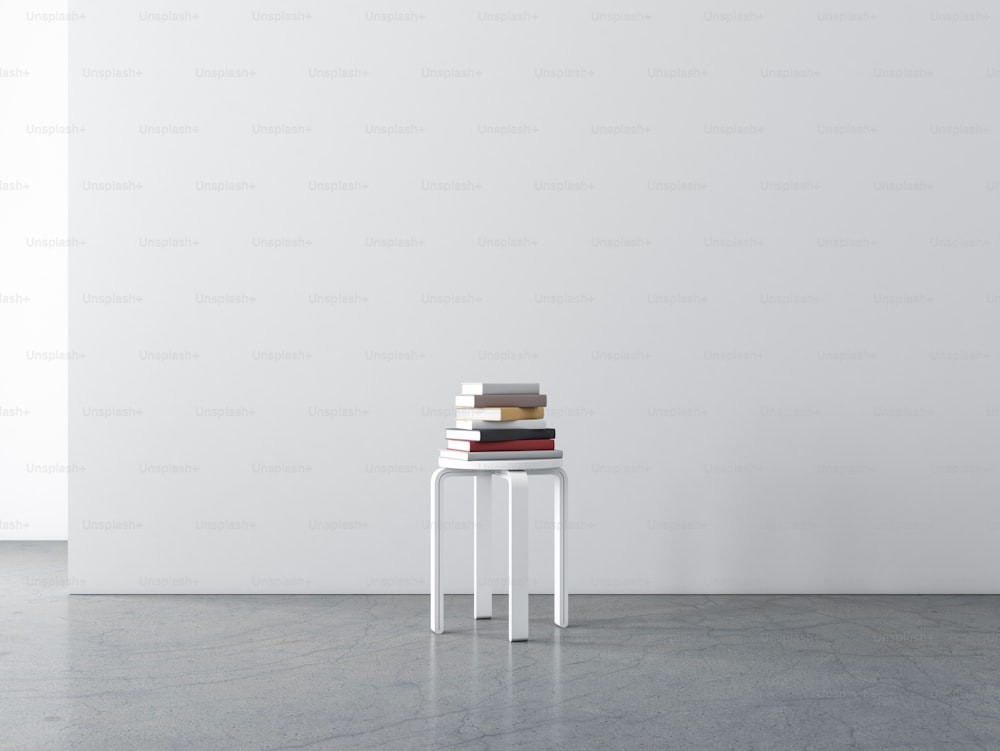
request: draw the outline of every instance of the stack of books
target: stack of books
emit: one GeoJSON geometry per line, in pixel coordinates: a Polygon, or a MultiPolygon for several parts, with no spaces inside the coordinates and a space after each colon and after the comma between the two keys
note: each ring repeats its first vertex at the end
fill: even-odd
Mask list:
{"type": "Polygon", "coordinates": [[[555,449],[555,430],[546,426],[544,415],[547,397],[541,393],[538,383],[461,383],[461,394],[455,398],[457,420],[455,428],[446,430],[447,448],[441,451],[441,457],[453,460],[477,461],[555,459],[562,457],[562,451],[555,449]]]}

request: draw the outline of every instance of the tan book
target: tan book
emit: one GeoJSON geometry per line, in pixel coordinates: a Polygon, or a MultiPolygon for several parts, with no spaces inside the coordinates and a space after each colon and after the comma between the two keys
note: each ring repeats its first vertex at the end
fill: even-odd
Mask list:
{"type": "Polygon", "coordinates": [[[547,406],[547,396],[542,394],[488,394],[486,395],[459,395],[455,397],[455,406],[468,408],[483,407],[519,407],[530,408],[547,406]]]}
{"type": "Polygon", "coordinates": [[[544,418],[544,407],[529,408],[515,407],[490,407],[488,408],[456,408],[456,419],[462,420],[505,421],[533,419],[544,418]]]}

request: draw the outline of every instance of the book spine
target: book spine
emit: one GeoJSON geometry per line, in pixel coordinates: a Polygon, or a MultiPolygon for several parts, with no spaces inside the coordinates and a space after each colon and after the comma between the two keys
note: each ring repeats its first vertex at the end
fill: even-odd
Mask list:
{"type": "Polygon", "coordinates": [[[488,395],[459,395],[455,397],[455,406],[469,408],[480,407],[521,407],[525,408],[544,407],[547,403],[547,395],[537,394],[504,394],[488,395]]]}
{"type": "Polygon", "coordinates": [[[495,394],[540,394],[540,389],[539,384],[521,383],[469,383],[463,382],[461,385],[461,393],[472,395],[495,394]]]}
{"type": "Polygon", "coordinates": [[[454,440],[493,442],[515,440],[528,440],[553,439],[557,436],[555,429],[550,428],[528,429],[485,429],[473,430],[451,429],[446,430],[446,438],[454,440]]]}
{"type": "Polygon", "coordinates": [[[537,419],[517,420],[501,422],[496,421],[474,420],[466,420],[458,419],[453,429],[466,430],[491,430],[495,431],[500,430],[525,429],[541,429],[547,427],[545,419],[537,419]]]}
{"type": "Polygon", "coordinates": [[[479,461],[502,460],[549,459],[562,458],[563,454],[562,450],[503,451],[466,452],[448,449],[442,449],[439,455],[445,458],[459,459],[472,462],[479,461]]]}
{"type": "Polygon", "coordinates": [[[554,440],[548,439],[532,440],[523,440],[495,441],[490,442],[474,441],[448,440],[448,449],[473,452],[494,451],[520,451],[543,450],[554,450],[555,446],[554,440]]]}
{"type": "Polygon", "coordinates": [[[496,408],[458,408],[455,415],[459,419],[495,421],[506,421],[544,418],[544,407],[529,408],[509,407],[498,407],[496,408]]]}

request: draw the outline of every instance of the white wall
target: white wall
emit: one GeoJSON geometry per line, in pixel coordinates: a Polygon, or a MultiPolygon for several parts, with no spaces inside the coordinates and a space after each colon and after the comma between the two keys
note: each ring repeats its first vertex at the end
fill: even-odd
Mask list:
{"type": "MultiPolygon", "coordinates": [[[[80,2],[88,21],[71,27],[71,113],[88,131],[71,139],[71,230],[89,241],[71,256],[71,345],[87,357],[71,361],[71,462],[87,468],[71,474],[71,573],[79,592],[426,592],[428,483],[459,380],[540,380],[572,483],[571,592],[995,592],[1000,590],[997,449],[1000,427],[997,357],[1000,61],[995,18],[925,3],[883,3],[868,11],[825,4],[627,6],[550,2],[523,13],[503,5],[435,4],[425,11],[389,4],[220,5],[150,17],[130,3],[80,2]]],[[[470,502],[456,490],[446,498],[448,591],[469,591],[471,578],[470,502]]],[[[551,489],[538,481],[531,572],[534,592],[550,589],[551,489]]]]}
{"type": "Polygon", "coordinates": [[[64,6],[33,3],[5,2],[0,10],[0,540],[65,539],[67,534],[67,218],[67,15],[64,6]]]}

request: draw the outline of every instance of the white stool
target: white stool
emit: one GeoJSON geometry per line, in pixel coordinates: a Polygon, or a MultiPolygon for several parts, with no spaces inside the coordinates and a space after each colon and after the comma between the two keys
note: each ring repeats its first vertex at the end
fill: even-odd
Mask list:
{"type": "Polygon", "coordinates": [[[544,460],[493,461],[468,462],[441,458],[431,480],[431,631],[443,634],[443,593],[440,576],[440,513],[442,480],[449,475],[474,475],[474,617],[478,619],[492,617],[492,590],[489,572],[491,549],[492,492],[491,483],[494,473],[503,477],[508,481],[508,578],[508,628],[509,642],[528,640],[528,479],[529,475],[551,475],[555,477],[554,510],[554,623],[560,627],[568,626],[568,595],[565,584],[566,530],[568,486],[567,476],[561,468],[562,459],[544,460]]]}

